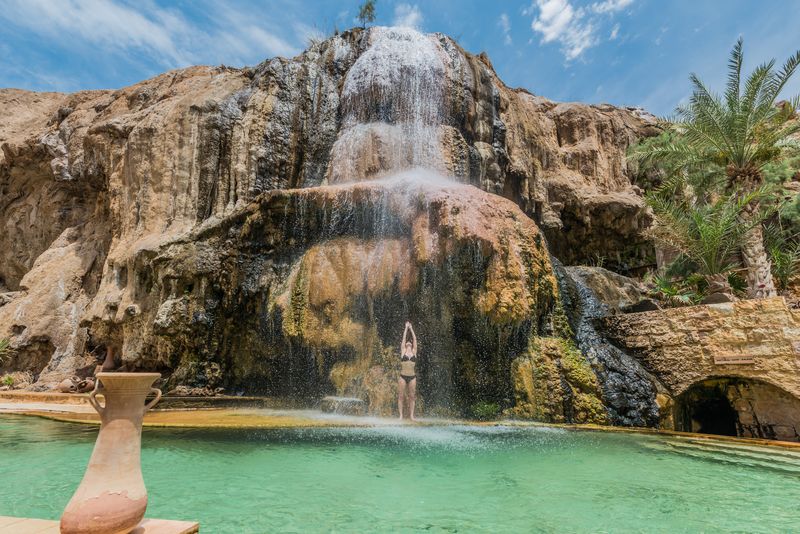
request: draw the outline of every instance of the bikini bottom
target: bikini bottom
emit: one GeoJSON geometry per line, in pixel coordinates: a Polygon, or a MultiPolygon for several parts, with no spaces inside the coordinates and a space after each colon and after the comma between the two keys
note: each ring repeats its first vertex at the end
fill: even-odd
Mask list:
{"type": "Polygon", "coordinates": [[[415,376],[410,376],[400,375],[400,377],[404,380],[406,384],[408,384],[417,377],[415,376]]]}

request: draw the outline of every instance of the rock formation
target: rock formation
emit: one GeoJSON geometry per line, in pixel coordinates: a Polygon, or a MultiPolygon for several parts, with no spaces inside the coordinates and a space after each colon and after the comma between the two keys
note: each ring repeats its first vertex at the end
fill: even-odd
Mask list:
{"type": "MultiPolygon", "coordinates": [[[[310,397],[331,393],[364,397],[374,413],[391,410],[395,346],[405,318],[421,323],[421,395],[429,410],[460,411],[475,402],[490,400],[509,408],[520,393],[511,372],[538,346],[556,347],[560,341],[541,341],[552,334],[560,300],[547,249],[567,264],[601,256],[611,265],[634,266],[651,252],[641,233],[650,221],[624,158],[627,146],[654,130],[652,119],[638,110],[554,102],[502,84],[485,55],[469,55],[447,36],[394,28],[355,29],[315,44],[294,59],[274,58],[253,68],[195,67],[169,72],[125,89],[64,94],[0,90],[0,337],[9,337],[16,353],[0,370],[27,369],[43,389],[94,366],[94,356],[108,346],[119,348],[119,363],[129,369],[160,370],[174,385],[310,397]]],[[[601,421],[603,395],[591,368],[582,379],[571,354],[551,357],[561,387],[585,396],[553,417],[569,420],[577,408],[584,420],[601,421]]]]}

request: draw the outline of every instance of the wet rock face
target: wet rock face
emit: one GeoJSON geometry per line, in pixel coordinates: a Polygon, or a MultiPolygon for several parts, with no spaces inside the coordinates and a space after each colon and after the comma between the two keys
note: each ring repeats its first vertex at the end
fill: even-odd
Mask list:
{"type": "Polygon", "coordinates": [[[604,403],[607,407],[610,421],[614,424],[629,426],[658,426],[660,418],[658,396],[663,387],[634,356],[609,343],[602,328],[603,321],[609,314],[609,308],[599,300],[590,287],[556,262],[556,273],[559,281],[561,297],[577,346],[584,355],[596,374],[602,389],[604,403]]]}
{"type": "Polygon", "coordinates": [[[620,275],[601,267],[579,266],[565,267],[571,277],[578,279],[591,290],[595,297],[612,311],[626,310],[630,307],[638,304],[645,300],[647,294],[646,287],[638,280],[620,275]]]}
{"type": "Polygon", "coordinates": [[[429,409],[456,412],[482,398],[510,403],[510,369],[513,358],[525,350],[528,335],[540,331],[558,296],[545,245],[536,227],[512,202],[495,197],[470,186],[447,181],[434,185],[415,174],[388,180],[267,193],[239,212],[152,251],[143,250],[132,260],[137,276],[128,278],[119,298],[116,283],[104,283],[84,319],[91,332],[120,340],[124,362],[134,367],[163,369],[171,374],[173,382],[206,385],[195,376],[212,361],[222,366],[226,390],[312,398],[331,393],[363,398],[372,413],[388,414],[394,409],[400,338],[405,320],[413,320],[419,335],[419,391],[429,409]]]}
{"type": "Polygon", "coordinates": [[[533,338],[528,352],[515,359],[512,366],[512,372],[515,400],[515,405],[507,411],[508,415],[518,418],[559,423],[605,424],[609,422],[608,411],[602,400],[603,396],[597,376],[581,353],[566,339],[551,337],[533,338]]]}
{"type": "Polygon", "coordinates": [[[429,406],[463,405],[476,400],[511,400],[510,362],[528,348],[530,334],[541,331],[556,292],[538,223],[556,254],[574,261],[604,250],[612,262],[630,262],[642,253],[640,231],[647,219],[623,158],[628,145],[652,130],[650,121],[633,110],[552,102],[503,85],[486,57],[467,54],[451,38],[398,29],[352,30],[317,44],[294,59],[275,58],[249,69],[197,67],[170,72],[125,89],[60,95],[1,90],[0,99],[0,336],[10,336],[19,367],[29,365],[42,385],[52,383],[93,362],[88,353],[108,345],[120,347],[121,363],[131,368],[161,370],[177,384],[205,387],[204,371],[212,362],[224,369],[227,391],[330,392],[368,396],[372,411],[385,411],[391,400],[391,355],[406,317],[430,325],[430,334],[421,334],[431,359],[419,366],[430,379],[420,390],[429,406]],[[376,180],[417,164],[432,168],[464,185],[438,194],[418,184],[397,188],[376,180]]]}

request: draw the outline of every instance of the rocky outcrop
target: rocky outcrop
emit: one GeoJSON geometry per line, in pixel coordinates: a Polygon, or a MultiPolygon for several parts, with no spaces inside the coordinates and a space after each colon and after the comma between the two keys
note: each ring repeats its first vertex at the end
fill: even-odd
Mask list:
{"type": "Polygon", "coordinates": [[[652,131],[651,119],[634,110],[553,102],[503,85],[485,56],[472,56],[444,35],[422,36],[412,30],[375,28],[346,32],[319,43],[294,59],[274,58],[252,68],[195,67],[167,73],[127,88],[62,95],[0,89],[0,304],[0,336],[10,336],[16,359],[8,367],[31,369],[41,385],[51,384],[94,362],[90,354],[108,346],[120,347],[120,365],[163,371],[174,383],[203,388],[211,364],[224,368],[226,390],[357,393],[367,395],[374,411],[384,411],[390,402],[386,358],[396,342],[392,322],[412,311],[442,334],[426,341],[431,352],[429,390],[420,392],[431,407],[486,399],[511,403],[510,361],[528,349],[528,335],[544,332],[556,292],[537,221],[556,254],[569,262],[602,254],[615,264],[629,264],[648,252],[640,233],[648,219],[623,157],[629,144],[652,131]],[[399,191],[387,184],[353,187],[421,164],[466,185],[439,194],[419,185],[399,191]]]}
{"type": "Polygon", "coordinates": [[[656,378],[643,367],[641,363],[628,352],[609,342],[603,327],[603,320],[612,314],[609,306],[600,301],[592,289],[577,276],[573,276],[555,260],[555,271],[559,282],[561,303],[566,316],[564,321],[569,324],[560,326],[561,331],[569,328],[573,334],[576,345],[584,355],[598,378],[603,394],[603,401],[607,409],[610,422],[614,424],[637,426],[657,426],[661,419],[659,395],[663,387],[656,378]]]}
{"type": "Polygon", "coordinates": [[[591,290],[599,301],[608,306],[610,310],[619,311],[636,305],[646,298],[647,291],[643,284],[638,280],[617,274],[601,267],[579,266],[573,266],[565,268],[571,277],[577,278],[591,290]]]}
{"type": "Polygon", "coordinates": [[[224,370],[226,390],[313,398],[326,392],[365,398],[374,414],[391,412],[395,398],[398,333],[407,318],[420,325],[420,391],[429,406],[456,409],[480,398],[505,400],[511,359],[522,350],[530,333],[539,331],[557,297],[546,248],[535,226],[514,204],[465,185],[450,182],[434,185],[402,176],[388,181],[269,192],[229,217],[155,249],[142,249],[129,261],[135,275],[105,279],[85,316],[91,332],[122,345],[122,362],[132,367],[169,370],[173,382],[204,385],[205,368],[218,363],[224,370]]]}
{"type": "Polygon", "coordinates": [[[606,319],[607,331],[615,342],[636,352],[647,367],[656,373],[673,394],[680,394],[697,381],[714,376],[737,376],[766,381],[800,398],[800,319],[797,312],[788,308],[782,296],[770,299],[748,300],[731,303],[674,308],[660,311],[611,316],[606,319]]]}

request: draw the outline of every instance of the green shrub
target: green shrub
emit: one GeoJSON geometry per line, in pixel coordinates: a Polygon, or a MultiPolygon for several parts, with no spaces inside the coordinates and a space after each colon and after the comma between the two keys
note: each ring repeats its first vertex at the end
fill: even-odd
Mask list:
{"type": "Polygon", "coordinates": [[[765,239],[765,245],[772,263],[772,273],[775,279],[776,285],[779,290],[787,290],[793,277],[800,274],[800,236],[794,232],[794,226],[780,218],[777,223],[766,226],[764,231],[765,239]]]}
{"type": "Polygon", "coordinates": [[[10,354],[11,350],[9,346],[9,339],[0,339],[0,363],[1,365],[10,354]]]}
{"type": "Polygon", "coordinates": [[[13,386],[15,381],[14,380],[13,376],[6,374],[2,379],[2,385],[6,386],[11,387],[13,386]]]}
{"type": "Polygon", "coordinates": [[[484,401],[479,401],[471,406],[470,410],[473,417],[478,420],[484,421],[497,419],[500,414],[500,406],[496,403],[484,401]]]}

